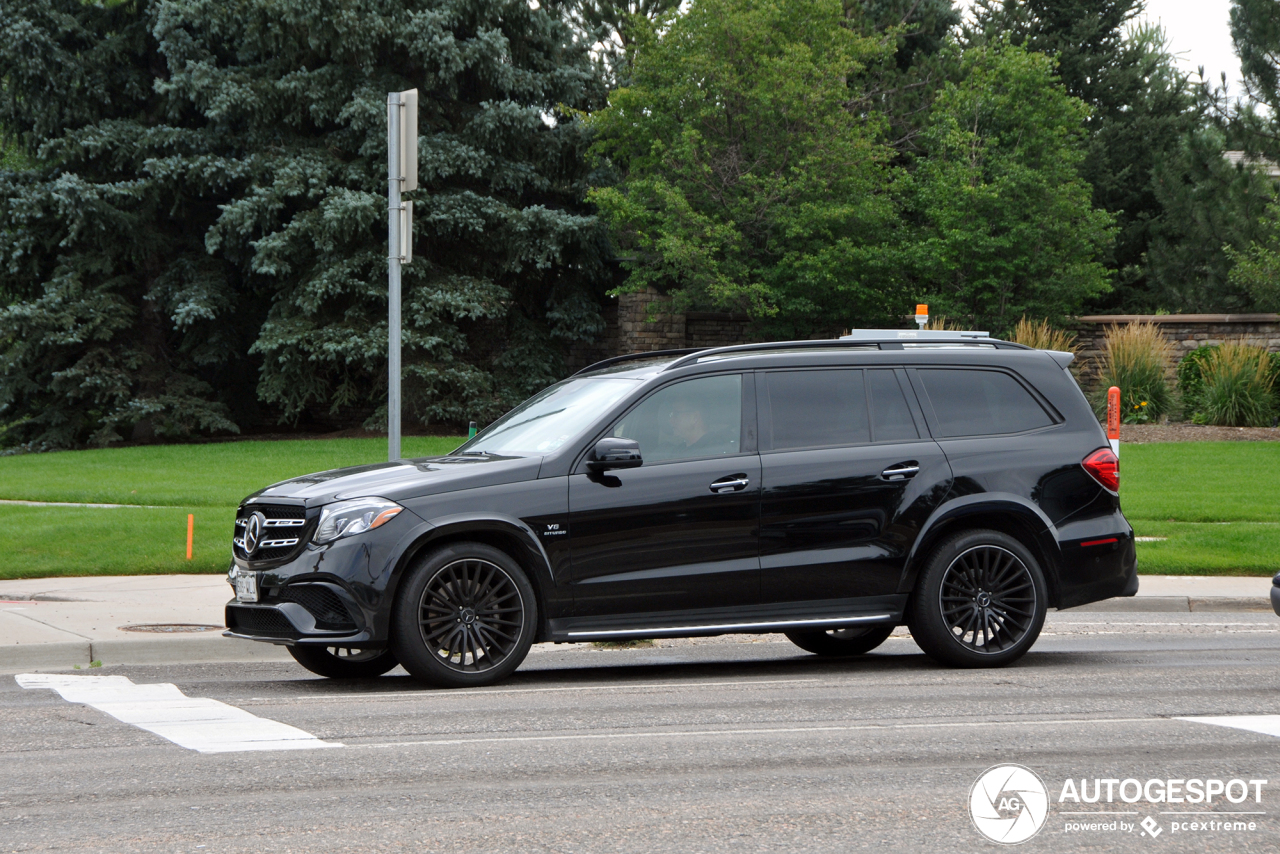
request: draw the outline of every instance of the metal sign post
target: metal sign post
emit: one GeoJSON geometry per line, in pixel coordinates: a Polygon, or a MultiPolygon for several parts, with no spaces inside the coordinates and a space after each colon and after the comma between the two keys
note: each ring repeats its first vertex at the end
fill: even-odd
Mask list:
{"type": "Polygon", "coordinates": [[[389,327],[388,350],[388,459],[393,462],[401,458],[401,267],[412,261],[412,202],[402,203],[401,193],[417,189],[417,117],[418,93],[416,89],[388,94],[388,313],[389,327]]]}

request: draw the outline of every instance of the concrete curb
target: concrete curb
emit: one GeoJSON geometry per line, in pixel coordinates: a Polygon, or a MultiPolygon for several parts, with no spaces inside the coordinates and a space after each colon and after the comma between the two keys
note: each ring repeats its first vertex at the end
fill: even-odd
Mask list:
{"type": "Polygon", "coordinates": [[[213,636],[179,638],[169,637],[12,645],[0,646],[0,673],[11,673],[34,669],[74,669],[75,664],[85,668],[94,660],[113,665],[220,663],[271,661],[293,661],[285,647],[251,641],[213,636]]]}

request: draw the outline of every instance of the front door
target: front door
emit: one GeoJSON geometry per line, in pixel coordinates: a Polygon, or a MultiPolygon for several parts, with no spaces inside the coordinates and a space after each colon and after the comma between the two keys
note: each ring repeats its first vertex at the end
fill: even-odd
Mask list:
{"type": "Polygon", "coordinates": [[[817,601],[895,595],[907,554],[925,520],[944,495],[952,473],[939,444],[925,437],[918,408],[910,407],[904,392],[906,376],[894,369],[770,371],[759,376],[762,477],[761,541],[762,595],[766,601],[817,601]]]}
{"type": "Polygon", "coordinates": [[[758,521],[761,460],[755,452],[753,377],[734,373],[680,381],[660,388],[637,404],[613,426],[607,435],[638,440],[644,465],[597,474],[583,472],[570,475],[570,541],[575,610],[579,617],[637,613],[636,622],[663,622],[660,615],[759,603],[758,521]]]}

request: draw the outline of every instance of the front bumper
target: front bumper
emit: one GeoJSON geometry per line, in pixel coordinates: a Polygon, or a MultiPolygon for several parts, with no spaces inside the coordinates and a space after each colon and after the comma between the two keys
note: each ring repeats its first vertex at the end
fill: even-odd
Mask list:
{"type": "Polygon", "coordinates": [[[381,645],[371,642],[371,632],[354,622],[334,628],[317,618],[316,614],[297,602],[247,603],[233,599],[225,606],[225,623],[228,629],[223,636],[285,645],[303,645],[376,647],[381,645]]]}
{"type": "Polygon", "coordinates": [[[1280,616],[1280,573],[1274,577],[1270,595],[1271,602],[1274,612],[1280,616]]]}

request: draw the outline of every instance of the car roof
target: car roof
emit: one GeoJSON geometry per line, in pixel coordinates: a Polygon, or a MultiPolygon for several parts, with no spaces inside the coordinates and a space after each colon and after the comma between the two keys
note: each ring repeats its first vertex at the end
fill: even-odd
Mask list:
{"type": "Polygon", "coordinates": [[[860,330],[858,334],[837,339],[767,342],[710,348],[698,348],[634,353],[603,360],[578,371],[576,376],[605,375],[650,378],[664,372],[691,365],[770,356],[782,358],[783,363],[796,361],[795,357],[843,354],[851,355],[857,352],[918,350],[982,350],[989,351],[997,349],[1028,350],[1033,349],[1023,345],[986,337],[984,333],[902,330],[860,330]]]}

